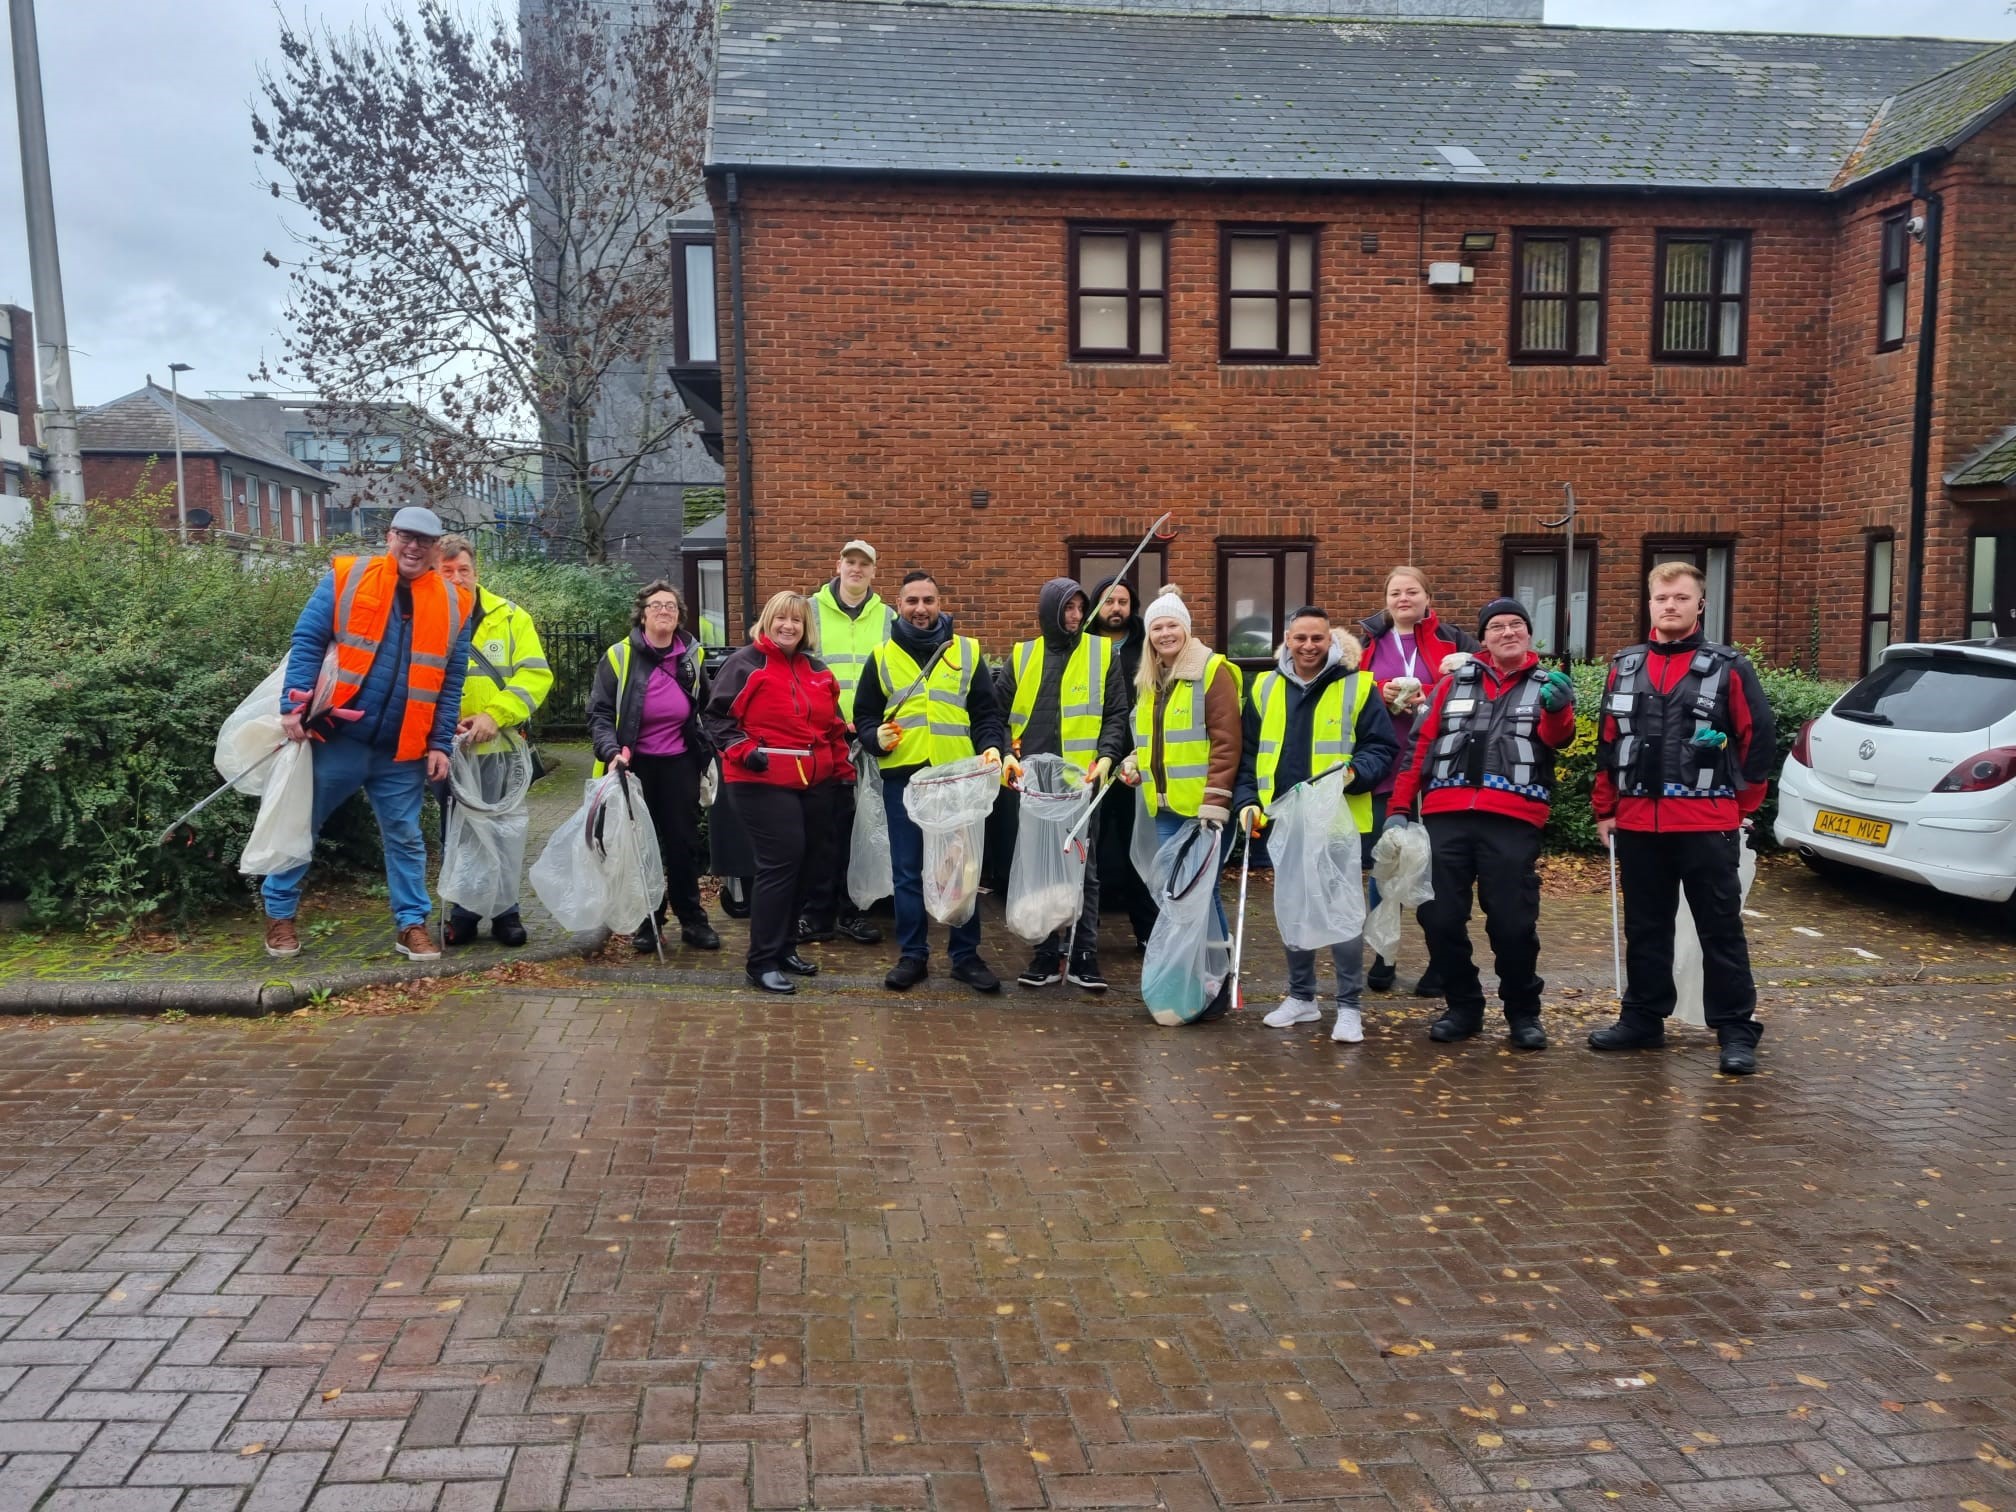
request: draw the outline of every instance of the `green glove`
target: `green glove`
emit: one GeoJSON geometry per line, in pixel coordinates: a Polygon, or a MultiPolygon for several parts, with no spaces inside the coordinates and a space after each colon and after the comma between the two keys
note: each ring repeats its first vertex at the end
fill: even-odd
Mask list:
{"type": "Polygon", "coordinates": [[[1716,729],[1704,727],[1696,732],[1689,744],[1695,749],[1705,751],[1719,751],[1727,747],[1729,738],[1726,732],[1716,729]]]}
{"type": "Polygon", "coordinates": [[[1557,668],[1548,671],[1541,677],[1542,687],[1539,700],[1547,711],[1556,712],[1564,708],[1572,708],[1575,701],[1575,692],[1572,680],[1567,673],[1557,668]]]}

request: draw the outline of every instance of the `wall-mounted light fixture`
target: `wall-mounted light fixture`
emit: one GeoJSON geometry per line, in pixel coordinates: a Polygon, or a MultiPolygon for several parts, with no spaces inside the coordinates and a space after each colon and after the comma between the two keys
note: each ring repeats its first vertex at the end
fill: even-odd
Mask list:
{"type": "Polygon", "coordinates": [[[1498,234],[1494,231],[1470,231],[1463,234],[1461,242],[1461,250],[1466,253],[1481,253],[1494,251],[1498,234]]]}

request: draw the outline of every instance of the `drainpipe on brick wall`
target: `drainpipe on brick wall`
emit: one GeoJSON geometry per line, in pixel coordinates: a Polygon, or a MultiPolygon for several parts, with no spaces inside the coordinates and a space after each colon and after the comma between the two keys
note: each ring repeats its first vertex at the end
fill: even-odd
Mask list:
{"type": "Polygon", "coordinates": [[[743,275],[741,206],[737,173],[729,172],[725,185],[728,215],[731,310],[734,326],[737,483],[743,623],[745,635],[756,620],[754,513],[750,429],[746,313],[743,275]]]}
{"type": "Polygon", "coordinates": [[[1931,437],[1943,213],[1943,196],[1925,186],[1924,160],[1920,159],[1912,165],[1911,192],[1913,200],[1924,202],[1923,283],[1911,430],[1908,574],[1906,581],[1904,639],[1917,642],[1921,634],[1929,481],[1929,458],[1931,437]]]}

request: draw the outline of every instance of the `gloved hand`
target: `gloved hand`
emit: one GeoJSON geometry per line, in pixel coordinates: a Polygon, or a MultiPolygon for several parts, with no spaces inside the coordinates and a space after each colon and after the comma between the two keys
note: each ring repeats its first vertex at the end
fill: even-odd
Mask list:
{"type": "MultiPolygon", "coordinates": [[[[322,733],[306,728],[305,717],[312,695],[306,691],[289,689],[288,698],[296,707],[282,718],[283,730],[291,741],[313,740],[321,743],[326,738],[322,733]]],[[[331,718],[355,723],[364,717],[363,710],[350,708],[331,708],[318,718],[331,718]]]]}
{"type": "Polygon", "coordinates": [[[894,750],[901,740],[902,734],[901,728],[895,721],[886,721],[877,727],[876,736],[880,750],[885,754],[894,750]]]}
{"type": "Polygon", "coordinates": [[[1475,659],[1472,653],[1459,651],[1451,653],[1443,659],[1438,670],[1441,676],[1449,676],[1460,670],[1475,659]]]}
{"type": "Polygon", "coordinates": [[[1087,782],[1094,786],[1102,785],[1112,775],[1113,763],[1111,757],[1101,756],[1092,763],[1087,772],[1087,782]]]}
{"type": "Polygon", "coordinates": [[[1712,728],[1704,728],[1697,731],[1689,742],[1691,748],[1702,751],[1720,751],[1726,748],[1729,738],[1726,732],[1712,728]]]}
{"type": "Polygon", "coordinates": [[[746,770],[760,774],[768,771],[770,763],[769,754],[753,744],[738,756],[738,762],[746,770]]]}
{"type": "Polygon", "coordinates": [[[996,748],[990,747],[980,753],[983,764],[995,768],[999,768],[1004,764],[1000,751],[996,748]]]}
{"type": "Polygon", "coordinates": [[[1542,689],[1539,697],[1543,708],[1550,712],[1557,712],[1564,708],[1573,708],[1575,701],[1575,691],[1571,677],[1564,671],[1557,668],[1546,672],[1541,676],[1542,689]]]}
{"type": "Polygon", "coordinates": [[[1391,813],[1386,818],[1381,829],[1381,838],[1389,834],[1397,834],[1409,828],[1413,822],[1406,813],[1391,813]]]}
{"type": "Polygon", "coordinates": [[[1124,758],[1120,768],[1120,780],[1129,787],[1137,787],[1142,780],[1136,756],[1131,753],[1124,758]]]}
{"type": "Polygon", "coordinates": [[[1215,835],[1223,830],[1225,821],[1221,818],[1200,816],[1200,826],[1204,831],[1215,835]]]}
{"type": "Polygon", "coordinates": [[[1250,836],[1257,834],[1267,821],[1264,811],[1257,805],[1247,805],[1240,810],[1239,819],[1241,831],[1250,836]]]}
{"type": "Polygon", "coordinates": [[[1000,759],[1002,782],[1004,786],[1019,782],[1023,774],[1023,767],[1018,757],[1012,754],[1000,759]]]}

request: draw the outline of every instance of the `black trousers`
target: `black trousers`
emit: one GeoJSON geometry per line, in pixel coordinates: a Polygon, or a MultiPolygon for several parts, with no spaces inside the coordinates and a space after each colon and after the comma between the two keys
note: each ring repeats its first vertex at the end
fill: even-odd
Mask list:
{"type": "Polygon", "coordinates": [[[1480,1026],[1486,1003],[1468,932],[1473,885],[1484,914],[1507,1021],[1537,1018],[1545,982],[1537,975],[1539,880],[1535,866],[1542,845],[1540,828],[1506,815],[1469,811],[1426,815],[1424,822],[1431,842],[1433,899],[1419,906],[1418,916],[1428,941],[1432,966],[1442,975],[1449,1018],[1480,1026]]]}
{"type": "Polygon", "coordinates": [[[855,817],[855,787],[851,784],[831,784],[826,790],[831,797],[826,856],[829,860],[812,876],[803,914],[818,929],[831,929],[837,920],[850,920],[860,915],[847,890],[847,873],[851,860],[851,838],[855,817]]]}
{"type": "Polygon", "coordinates": [[[1704,1017],[1722,1044],[1757,1044],[1763,1029],[1755,1017],[1756,995],[1742,920],[1739,870],[1741,831],[1647,833],[1616,830],[1615,847],[1623,898],[1626,980],[1620,1018],[1643,1027],[1655,1027],[1674,1012],[1677,996],[1673,976],[1676,914],[1683,889],[1694,920],[1703,955],[1704,1017]]]}
{"type": "Polygon", "coordinates": [[[834,784],[802,789],[752,782],[732,782],[723,784],[722,800],[731,804],[755,851],[756,867],[751,895],[750,934],[747,968],[752,972],[775,970],[796,947],[796,923],[821,872],[830,872],[830,839],[834,784]]]}
{"type": "Polygon", "coordinates": [[[652,818],[667,879],[667,898],[654,917],[662,924],[668,907],[684,927],[707,923],[707,916],[699,892],[699,783],[704,770],[704,760],[690,751],[672,756],[633,755],[631,769],[637,777],[652,818]]]}

